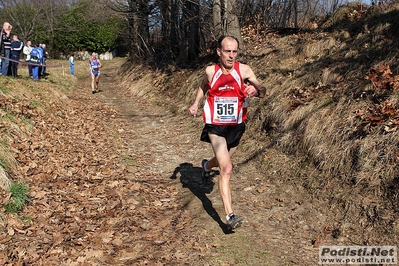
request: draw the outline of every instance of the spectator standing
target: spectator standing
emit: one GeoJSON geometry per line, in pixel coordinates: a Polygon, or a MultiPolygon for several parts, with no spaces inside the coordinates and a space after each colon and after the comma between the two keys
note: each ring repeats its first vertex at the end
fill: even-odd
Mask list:
{"type": "Polygon", "coordinates": [[[31,56],[31,57],[30,61],[34,64],[32,67],[32,76],[35,81],[38,81],[40,77],[39,74],[39,69],[42,62],[43,54],[42,55],[42,50],[39,43],[32,49],[31,56]]]}
{"type": "Polygon", "coordinates": [[[41,47],[43,51],[43,55],[41,71],[41,76],[43,76],[48,75],[46,71],[46,63],[48,55],[48,52],[46,50],[46,44],[41,44],[41,47]]]}
{"type": "MultiPolygon", "coordinates": [[[[32,49],[33,49],[31,45],[31,41],[27,41],[26,45],[24,46],[23,51],[25,57],[25,61],[27,62],[31,62],[30,61],[31,56],[30,56],[32,49]]],[[[28,65],[29,76],[32,77],[32,66],[33,65],[29,64],[28,65]]]]}
{"type": "Polygon", "coordinates": [[[38,71],[39,79],[42,75],[43,63],[44,55],[44,51],[42,47],[42,43],[38,43],[35,47],[35,48],[37,47],[39,49],[40,53],[42,56],[39,63],[40,64],[39,69],[39,73],[38,71]]]}
{"type": "Polygon", "coordinates": [[[13,77],[16,78],[18,75],[18,66],[20,58],[20,54],[23,48],[23,42],[20,40],[18,35],[16,34],[14,34],[11,43],[11,60],[12,58],[11,65],[11,72],[13,77]]]}
{"type": "Polygon", "coordinates": [[[10,36],[12,29],[12,25],[8,22],[3,22],[3,27],[1,31],[1,48],[2,64],[2,74],[3,76],[7,76],[9,72],[10,61],[9,60],[11,56],[11,36],[10,36]]]}
{"type": "Polygon", "coordinates": [[[70,71],[70,73],[73,77],[74,73],[74,58],[73,54],[72,54],[69,59],[70,71]]]}

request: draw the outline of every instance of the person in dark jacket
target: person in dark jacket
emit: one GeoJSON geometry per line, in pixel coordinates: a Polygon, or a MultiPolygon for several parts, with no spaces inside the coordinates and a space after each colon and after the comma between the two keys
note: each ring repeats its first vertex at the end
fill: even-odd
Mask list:
{"type": "Polygon", "coordinates": [[[15,78],[17,77],[18,63],[20,59],[20,54],[24,46],[22,41],[20,40],[18,35],[16,34],[14,34],[11,43],[11,72],[13,77],[15,78]]]}
{"type": "Polygon", "coordinates": [[[49,74],[46,71],[46,63],[48,55],[48,52],[46,50],[46,44],[43,44],[42,42],[41,47],[43,52],[42,67],[40,69],[40,74],[41,76],[45,76],[49,74]]]}

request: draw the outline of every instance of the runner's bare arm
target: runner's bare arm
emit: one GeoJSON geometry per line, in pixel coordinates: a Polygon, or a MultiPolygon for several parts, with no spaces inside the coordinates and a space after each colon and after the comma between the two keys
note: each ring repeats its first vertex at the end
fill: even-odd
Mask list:
{"type": "Polygon", "coordinates": [[[253,71],[249,66],[244,64],[240,64],[240,71],[243,79],[248,81],[251,84],[247,86],[245,90],[248,95],[251,96],[255,97],[264,98],[266,95],[266,89],[257,79],[253,71]]]}
{"type": "Polygon", "coordinates": [[[197,91],[197,94],[193,104],[192,105],[188,110],[189,114],[193,116],[196,116],[198,112],[198,106],[201,100],[207,92],[209,87],[208,82],[209,78],[208,77],[210,73],[208,73],[209,71],[207,67],[207,69],[203,79],[197,91]]]}

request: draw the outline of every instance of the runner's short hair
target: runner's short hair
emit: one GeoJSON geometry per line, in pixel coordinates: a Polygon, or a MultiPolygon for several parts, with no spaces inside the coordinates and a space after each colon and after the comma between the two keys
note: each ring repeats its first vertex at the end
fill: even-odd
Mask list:
{"type": "Polygon", "coordinates": [[[223,35],[219,37],[218,42],[218,48],[222,48],[222,41],[227,38],[231,38],[237,41],[238,45],[238,49],[239,47],[239,42],[237,38],[231,35],[223,35]]]}

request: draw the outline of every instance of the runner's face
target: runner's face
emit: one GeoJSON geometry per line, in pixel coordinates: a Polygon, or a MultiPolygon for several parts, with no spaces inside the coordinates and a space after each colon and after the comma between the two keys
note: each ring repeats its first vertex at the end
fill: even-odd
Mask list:
{"type": "Polygon", "coordinates": [[[238,44],[236,40],[228,38],[227,38],[222,41],[222,48],[218,48],[217,51],[219,56],[220,62],[225,68],[229,69],[233,67],[237,56],[238,50],[238,44]]]}

